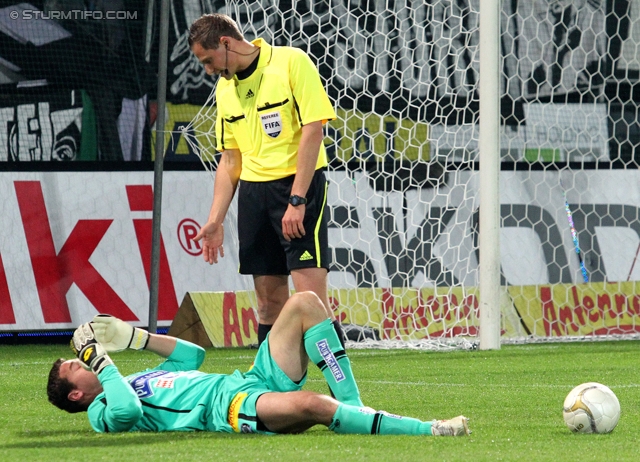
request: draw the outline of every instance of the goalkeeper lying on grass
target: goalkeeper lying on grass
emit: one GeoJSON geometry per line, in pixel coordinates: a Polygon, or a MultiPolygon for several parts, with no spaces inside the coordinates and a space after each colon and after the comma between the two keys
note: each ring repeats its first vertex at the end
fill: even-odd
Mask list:
{"type": "Polygon", "coordinates": [[[338,433],[436,435],[459,436],[469,434],[466,417],[461,416],[448,420],[425,422],[412,418],[397,416],[363,406],[350,364],[320,299],[313,292],[301,292],[291,297],[284,307],[266,341],[260,346],[252,369],[244,374],[238,371],[228,375],[197,372],[206,354],[200,346],[169,336],[151,334],[111,316],[97,315],[92,322],[81,325],[73,334],[72,345],[78,359],[56,361],[50,372],[47,391],[49,399],[56,406],[69,412],[87,411],[91,426],[98,432],[149,431],[210,431],[256,433],[298,433],[319,423],[338,433]],[[107,353],[127,349],[146,349],[166,358],[158,367],[123,377],[107,353]],[[314,392],[301,390],[306,378],[309,358],[321,369],[336,399],[314,392]]]}

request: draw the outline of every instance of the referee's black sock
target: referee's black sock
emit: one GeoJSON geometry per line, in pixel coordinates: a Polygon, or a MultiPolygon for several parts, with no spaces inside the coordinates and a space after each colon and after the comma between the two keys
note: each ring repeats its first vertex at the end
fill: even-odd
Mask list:
{"type": "Polygon", "coordinates": [[[266,338],[272,327],[272,325],[258,324],[258,345],[261,345],[266,338]]]}

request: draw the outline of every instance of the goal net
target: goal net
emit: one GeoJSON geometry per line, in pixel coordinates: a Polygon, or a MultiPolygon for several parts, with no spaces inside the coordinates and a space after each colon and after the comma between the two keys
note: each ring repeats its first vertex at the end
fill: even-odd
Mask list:
{"type": "MultiPolygon", "coordinates": [[[[475,348],[479,327],[479,174],[478,148],[479,130],[479,0],[413,2],[400,0],[265,2],[202,2],[183,11],[187,22],[206,12],[223,12],[237,19],[248,40],[261,37],[272,44],[298,47],[308,52],[317,65],[339,117],[327,125],[325,143],[330,160],[328,172],[331,249],[330,296],[337,317],[363,341],[351,345],[429,348],[475,348]]],[[[640,141],[637,96],[639,70],[640,0],[531,1],[502,2],[500,40],[500,160],[500,253],[502,342],[634,338],[640,330],[640,181],[636,148],[640,141]]],[[[181,132],[215,177],[214,91],[197,115],[181,132]]]]}

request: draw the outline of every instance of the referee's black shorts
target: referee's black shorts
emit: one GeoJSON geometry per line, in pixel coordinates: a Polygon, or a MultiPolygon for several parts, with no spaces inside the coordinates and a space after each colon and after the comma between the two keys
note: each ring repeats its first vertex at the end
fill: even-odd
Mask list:
{"type": "Polygon", "coordinates": [[[267,182],[254,182],[240,181],[238,195],[239,272],[243,274],[260,275],[288,275],[291,270],[314,267],[320,267],[329,270],[330,251],[328,245],[327,181],[323,169],[318,169],[315,173],[306,195],[307,201],[303,223],[306,235],[300,238],[295,238],[288,242],[283,237],[281,220],[287,208],[293,182],[294,176],[267,182]]]}

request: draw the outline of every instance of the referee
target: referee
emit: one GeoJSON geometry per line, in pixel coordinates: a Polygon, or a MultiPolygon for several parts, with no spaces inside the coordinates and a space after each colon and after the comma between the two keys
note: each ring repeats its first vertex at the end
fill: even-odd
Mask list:
{"type": "Polygon", "coordinates": [[[323,125],[337,116],[323,86],[317,69],[307,54],[298,48],[271,46],[261,38],[248,42],[233,19],[223,14],[205,14],[192,24],[189,35],[189,46],[208,74],[221,75],[216,91],[217,110],[216,131],[216,149],[222,153],[215,177],[213,201],[207,222],[193,240],[202,242],[204,260],[212,264],[224,255],[223,242],[224,236],[223,221],[235,193],[238,188],[239,273],[253,275],[259,317],[258,342],[262,344],[289,296],[289,273],[296,292],[311,291],[319,296],[335,326],[340,340],[344,341],[341,327],[330,308],[327,293],[327,275],[329,267],[329,256],[326,207],[327,183],[324,173],[327,161],[323,140],[323,125]]]}

